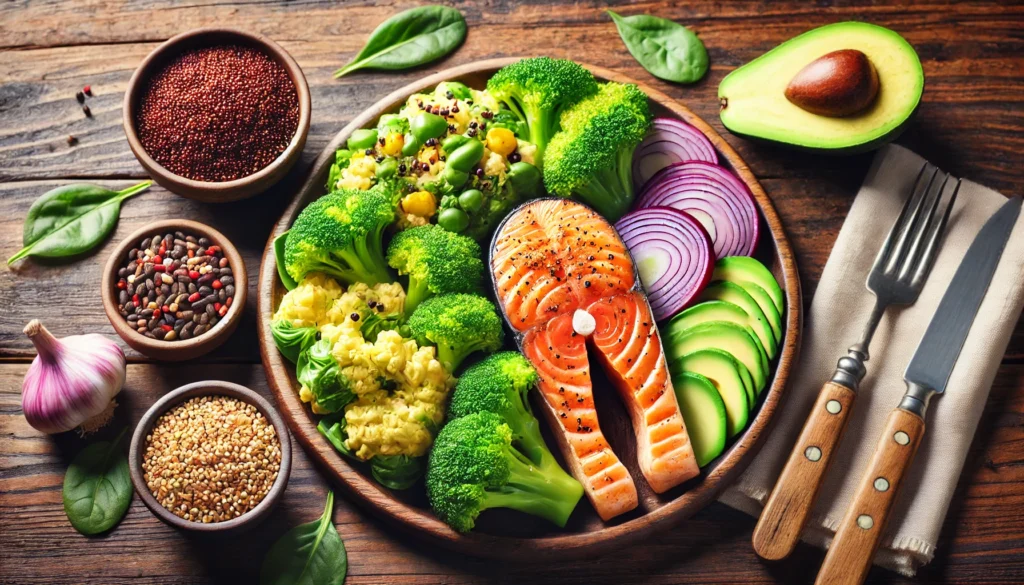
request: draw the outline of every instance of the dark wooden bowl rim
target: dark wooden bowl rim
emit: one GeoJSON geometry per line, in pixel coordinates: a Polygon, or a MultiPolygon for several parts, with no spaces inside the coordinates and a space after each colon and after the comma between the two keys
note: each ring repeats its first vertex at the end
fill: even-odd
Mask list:
{"type": "Polygon", "coordinates": [[[278,411],[264,398],[249,388],[225,381],[209,380],[187,384],[169,392],[152,405],[145,413],[136,427],[131,440],[129,458],[130,475],[135,490],[146,505],[156,516],[166,523],[180,529],[207,533],[226,532],[237,532],[253,525],[266,517],[284,492],[288,482],[291,466],[291,444],[287,426],[278,411]],[[183,519],[175,515],[160,504],[152,494],[144,480],[141,465],[145,449],[146,438],[158,418],[166,412],[189,399],[199,396],[219,396],[233,397],[253,405],[271,422],[279,439],[281,447],[281,462],[278,476],[270,490],[264,498],[255,508],[236,518],[226,521],[206,524],[183,519]]]}
{"type": "MultiPolygon", "coordinates": [[[[371,478],[351,465],[319,434],[306,406],[300,401],[293,383],[292,365],[276,351],[269,327],[279,289],[272,240],[285,231],[308,201],[324,192],[322,178],[334,159],[334,151],[342,145],[352,131],[376,122],[377,117],[403,103],[408,95],[434,86],[439,82],[492,72],[520,58],[497,58],[458,66],[429,75],[391,93],[360,114],[335,136],[313,164],[308,178],[276,225],[267,242],[261,266],[258,295],[260,349],[267,376],[283,414],[302,445],[332,478],[337,480],[348,495],[391,524],[428,541],[460,553],[522,562],[554,560],[598,554],[631,544],[676,525],[711,502],[747,466],[760,447],[784,393],[789,374],[798,353],[802,306],[799,279],[793,253],[771,201],[741,158],[715,130],[688,109],[657,90],[615,72],[600,67],[585,65],[600,79],[637,84],[653,101],[706,134],[722,156],[721,164],[729,166],[750,189],[760,209],[770,237],[776,273],[786,297],[785,335],[771,385],[764,395],[760,410],[746,429],[689,490],[660,507],[634,519],[608,524],[597,530],[531,538],[492,535],[479,532],[457,533],[427,511],[398,500],[371,478]]],[[[585,500],[579,506],[590,506],[585,500]]]]}
{"type": "Polygon", "coordinates": [[[238,326],[245,307],[247,295],[247,274],[243,259],[235,246],[222,233],[207,225],[186,219],[167,219],[147,224],[124,238],[115,248],[109,257],[104,269],[101,282],[101,295],[105,312],[115,331],[127,344],[141,353],[159,360],[178,361],[196,358],[215,349],[225,342],[238,326]],[[231,267],[236,289],[232,305],[226,314],[211,330],[200,336],[185,340],[165,341],[147,338],[130,326],[118,309],[116,286],[117,273],[126,254],[144,237],[168,231],[181,231],[197,237],[205,237],[221,248],[231,267]]]}

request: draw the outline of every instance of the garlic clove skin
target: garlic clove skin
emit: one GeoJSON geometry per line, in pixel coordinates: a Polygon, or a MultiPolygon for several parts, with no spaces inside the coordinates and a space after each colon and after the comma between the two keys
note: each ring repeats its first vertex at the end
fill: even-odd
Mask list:
{"type": "Polygon", "coordinates": [[[78,335],[57,339],[37,320],[32,320],[23,331],[36,347],[38,353],[25,376],[22,391],[22,408],[25,418],[33,428],[48,434],[54,434],[71,430],[94,418],[106,415],[113,399],[123,387],[126,376],[126,359],[124,353],[117,344],[98,334],[78,335]]]}

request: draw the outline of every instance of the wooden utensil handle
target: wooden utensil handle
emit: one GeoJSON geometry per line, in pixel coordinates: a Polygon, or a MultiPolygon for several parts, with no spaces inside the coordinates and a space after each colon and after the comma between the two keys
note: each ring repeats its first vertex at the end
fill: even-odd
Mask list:
{"type": "Polygon", "coordinates": [[[897,408],[890,415],[879,443],[844,518],[828,551],[815,583],[819,585],[860,585],[865,579],[883,534],[906,472],[909,468],[919,446],[925,430],[924,420],[916,414],[897,408]]]}
{"type": "Polygon", "coordinates": [[[753,546],[758,555],[768,560],[778,560],[786,557],[793,551],[808,520],[818,492],[830,465],[836,448],[845,430],[856,395],[854,390],[830,381],[824,385],[782,472],[763,510],[753,534],[753,546]]]}

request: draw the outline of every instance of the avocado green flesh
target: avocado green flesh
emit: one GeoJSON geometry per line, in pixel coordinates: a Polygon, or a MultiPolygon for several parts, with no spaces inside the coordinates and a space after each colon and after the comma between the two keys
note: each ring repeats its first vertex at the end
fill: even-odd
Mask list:
{"type": "Polygon", "coordinates": [[[756,303],[762,311],[771,329],[773,335],[777,340],[781,340],[781,316],[775,307],[769,294],[757,284],[751,281],[739,280],[733,282],[742,288],[756,303]]]}
{"type": "Polygon", "coordinates": [[[924,88],[924,76],[920,61],[913,47],[897,33],[880,26],[859,22],[841,22],[811,30],[784,43],[727,75],[720,85],[718,94],[722,105],[720,116],[723,124],[733,133],[805,148],[847,152],[867,150],[896,137],[918,105],[924,88]],[[797,73],[811,62],[828,53],[844,49],[855,49],[864,53],[875,67],[879,78],[879,94],[864,112],[841,118],[816,115],[797,106],[784,97],[785,88],[797,73]]]}
{"type": "Polygon", "coordinates": [[[747,329],[730,322],[720,321],[712,321],[686,329],[679,328],[670,323],[668,329],[668,348],[671,353],[668,357],[670,363],[687,354],[706,349],[719,349],[727,352],[748,369],[753,380],[756,393],[760,394],[765,385],[768,368],[768,360],[758,342],[748,333],[747,329]]]}
{"type": "Polygon", "coordinates": [[[698,466],[703,467],[720,455],[724,449],[727,436],[727,419],[725,407],[721,398],[711,382],[705,377],[691,373],[675,373],[672,380],[677,399],[695,455],[698,466]]]}
{"type": "Polygon", "coordinates": [[[732,256],[720,259],[716,262],[712,280],[739,281],[749,281],[755,283],[768,294],[778,313],[783,313],[785,300],[784,295],[774,276],[761,262],[753,258],[745,256],[732,256]]]}
{"type": "Polygon", "coordinates": [[[673,363],[672,371],[695,373],[701,375],[710,380],[719,394],[725,407],[727,420],[727,433],[729,438],[735,436],[746,427],[750,412],[750,405],[747,394],[739,375],[735,359],[727,353],[713,350],[703,350],[682,357],[673,363]]]}
{"type": "Polygon", "coordinates": [[[734,306],[742,312],[742,321],[736,322],[750,328],[761,345],[769,359],[774,359],[777,352],[777,343],[775,335],[762,310],[755,300],[740,286],[730,282],[722,281],[710,285],[703,291],[699,297],[702,302],[681,313],[675,319],[680,318],[695,308],[716,303],[723,303],[734,306]]]}

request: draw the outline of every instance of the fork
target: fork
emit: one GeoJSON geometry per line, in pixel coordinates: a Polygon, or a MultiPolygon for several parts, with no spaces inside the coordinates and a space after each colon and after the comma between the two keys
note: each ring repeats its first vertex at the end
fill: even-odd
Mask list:
{"type": "Polygon", "coordinates": [[[808,520],[817,495],[848,421],[859,384],[866,372],[865,363],[869,358],[869,345],[884,312],[891,305],[909,305],[915,302],[930,271],[959,188],[957,180],[950,196],[944,197],[951,176],[926,162],[920,169],[910,194],[882,246],[868,275],[866,287],[875,297],[875,302],[861,337],[839,361],[831,380],[823,386],[784,468],[763,510],[753,534],[753,546],[758,555],[769,560],[783,559],[793,551],[808,520]],[[940,212],[943,198],[949,201],[940,212]]]}

